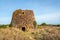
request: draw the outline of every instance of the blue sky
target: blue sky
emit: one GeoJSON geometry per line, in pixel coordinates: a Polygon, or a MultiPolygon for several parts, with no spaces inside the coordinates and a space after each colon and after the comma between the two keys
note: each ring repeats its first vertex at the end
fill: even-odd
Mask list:
{"type": "Polygon", "coordinates": [[[44,22],[46,22],[48,24],[60,24],[60,0],[0,0],[0,24],[10,24],[13,12],[17,9],[22,9],[23,10],[27,9],[35,11],[34,12],[35,18],[38,24],[40,24],[44,22]]]}

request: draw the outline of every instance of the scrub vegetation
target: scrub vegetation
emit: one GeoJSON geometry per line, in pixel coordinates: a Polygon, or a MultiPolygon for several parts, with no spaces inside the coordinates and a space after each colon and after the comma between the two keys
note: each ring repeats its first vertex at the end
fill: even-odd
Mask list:
{"type": "Polygon", "coordinates": [[[0,40],[60,40],[60,27],[56,26],[42,26],[44,25],[40,26],[36,26],[38,27],[34,29],[29,29],[25,31],[23,31],[17,28],[11,27],[8,26],[10,25],[0,25],[0,40]]]}

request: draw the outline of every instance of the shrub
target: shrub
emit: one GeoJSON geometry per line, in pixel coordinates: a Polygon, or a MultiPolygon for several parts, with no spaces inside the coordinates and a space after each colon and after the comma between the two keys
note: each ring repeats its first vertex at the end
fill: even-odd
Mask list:
{"type": "Polygon", "coordinates": [[[59,27],[60,25],[56,25],[59,27]]]}
{"type": "Polygon", "coordinates": [[[9,27],[12,27],[12,24],[9,24],[9,27]]]}
{"type": "Polygon", "coordinates": [[[36,29],[37,24],[36,20],[35,22],[34,20],[33,24],[36,29]]]}
{"type": "Polygon", "coordinates": [[[40,24],[44,26],[48,24],[45,23],[40,24]]]}
{"type": "Polygon", "coordinates": [[[7,25],[0,25],[0,28],[7,28],[8,25],[9,27],[8,23],[7,25]]]}

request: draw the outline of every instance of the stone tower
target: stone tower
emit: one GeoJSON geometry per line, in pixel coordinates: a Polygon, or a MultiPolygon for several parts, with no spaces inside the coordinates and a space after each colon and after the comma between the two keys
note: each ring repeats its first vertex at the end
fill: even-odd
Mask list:
{"type": "Polygon", "coordinates": [[[13,12],[13,14],[11,24],[11,26],[16,27],[22,29],[30,28],[34,28],[33,22],[35,21],[34,14],[32,10],[22,10],[20,9],[13,12]]]}

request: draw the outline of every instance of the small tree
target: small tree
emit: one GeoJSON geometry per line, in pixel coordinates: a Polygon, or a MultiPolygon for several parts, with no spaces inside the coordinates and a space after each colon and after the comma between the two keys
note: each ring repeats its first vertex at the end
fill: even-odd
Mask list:
{"type": "Polygon", "coordinates": [[[45,23],[40,24],[44,26],[48,24],[45,23]]]}
{"type": "Polygon", "coordinates": [[[35,22],[34,20],[33,24],[36,29],[37,24],[36,20],[35,22]]]}

